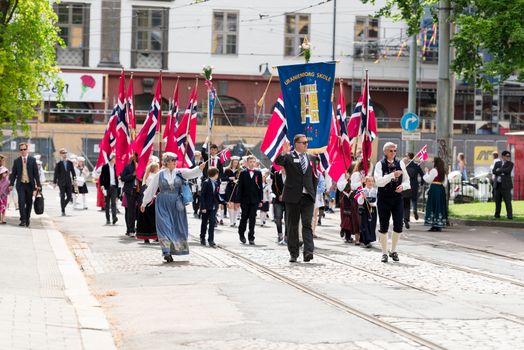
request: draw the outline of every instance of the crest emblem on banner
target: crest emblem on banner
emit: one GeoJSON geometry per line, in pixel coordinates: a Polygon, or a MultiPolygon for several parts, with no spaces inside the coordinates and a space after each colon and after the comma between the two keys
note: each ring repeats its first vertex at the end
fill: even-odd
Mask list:
{"type": "Polygon", "coordinates": [[[321,122],[320,121],[319,115],[318,98],[317,86],[316,82],[313,84],[308,84],[300,85],[301,109],[301,116],[302,124],[306,124],[307,119],[309,119],[309,122],[313,124],[321,122]]]}

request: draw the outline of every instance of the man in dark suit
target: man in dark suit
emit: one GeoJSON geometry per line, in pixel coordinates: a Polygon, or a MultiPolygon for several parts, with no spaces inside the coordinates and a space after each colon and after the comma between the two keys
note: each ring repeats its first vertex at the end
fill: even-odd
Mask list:
{"type": "Polygon", "coordinates": [[[313,259],[314,246],[312,230],[312,220],[318,179],[315,175],[315,170],[312,166],[313,162],[307,151],[308,138],[302,134],[297,134],[294,138],[294,150],[292,153],[290,144],[286,141],[283,146],[281,154],[275,159],[275,163],[285,168],[286,176],[283,193],[283,199],[286,209],[286,233],[288,237],[288,249],[290,253],[290,262],[296,262],[299,255],[299,219],[302,223],[302,233],[304,245],[303,260],[307,262],[313,259]]]}
{"type": "Polygon", "coordinates": [[[53,182],[54,186],[59,185],[61,210],[62,216],[65,216],[65,209],[68,203],[73,202],[72,193],[73,187],[76,181],[76,175],[73,163],[67,159],[67,151],[65,148],[58,150],[62,159],[56,163],[55,168],[53,182]]]}
{"type": "Polygon", "coordinates": [[[124,168],[120,176],[121,179],[124,183],[122,191],[126,198],[125,218],[126,222],[126,235],[131,236],[135,235],[136,229],[136,220],[138,207],[137,204],[139,201],[140,189],[138,181],[136,177],[136,169],[138,158],[137,154],[135,152],[129,162],[124,168]]]}
{"type": "Polygon", "coordinates": [[[109,163],[105,164],[102,168],[101,173],[99,180],[104,193],[105,199],[105,205],[106,225],[110,225],[110,219],[109,208],[111,207],[112,220],[113,226],[118,220],[117,215],[116,204],[116,200],[118,192],[118,179],[116,175],[115,160],[114,153],[110,157],[109,163]]]}
{"type": "Polygon", "coordinates": [[[12,172],[10,178],[10,190],[11,190],[16,180],[16,188],[18,195],[18,200],[20,215],[20,222],[19,226],[24,226],[29,227],[30,223],[30,215],[32,210],[33,196],[33,192],[38,189],[41,189],[41,185],[36,160],[33,156],[28,156],[28,143],[20,143],[19,148],[21,156],[14,160],[12,172]]]}
{"type": "Polygon", "coordinates": [[[511,161],[511,153],[507,150],[502,152],[502,160],[495,163],[493,167],[493,174],[495,175],[494,184],[495,204],[496,206],[494,218],[500,218],[501,204],[503,198],[504,201],[508,219],[513,219],[511,196],[511,192],[513,185],[511,175],[514,165],[511,161]]]}
{"type": "Polygon", "coordinates": [[[256,215],[258,208],[262,206],[263,192],[263,181],[261,171],[254,169],[256,162],[256,157],[252,155],[247,157],[247,168],[240,173],[237,185],[237,195],[240,200],[241,212],[241,218],[238,231],[240,240],[243,244],[246,243],[245,234],[247,223],[249,219],[248,241],[250,245],[255,245],[255,227],[256,215]]]}
{"type": "Polygon", "coordinates": [[[214,235],[215,221],[216,215],[219,205],[219,196],[218,169],[212,167],[208,169],[207,179],[202,184],[200,208],[202,214],[201,221],[200,239],[201,245],[206,245],[205,237],[206,235],[206,231],[208,231],[208,243],[210,247],[215,248],[214,235]]]}

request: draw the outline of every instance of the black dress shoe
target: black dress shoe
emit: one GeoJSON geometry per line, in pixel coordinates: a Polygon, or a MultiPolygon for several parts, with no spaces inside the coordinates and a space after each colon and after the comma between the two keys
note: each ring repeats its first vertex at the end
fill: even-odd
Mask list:
{"type": "Polygon", "coordinates": [[[245,244],[246,242],[246,238],[242,236],[240,236],[240,240],[242,244],[245,244]]]}
{"type": "Polygon", "coordinates": [[[298,262],[297,261],[297,257],[293,256],[291,256],[289,260],[289,262],[294,263],[298,262]]]}
{"type": "Polygon", "coordinates": [[[381,262],[386,263],[388,262],[388,256],[387,254],[383,254],[382,257],[381,262]]]}
{"type": "Polygon", "coordinates": [[[417,212],[415,212],[414,215],[415,220],[419,220],[419,217],[417,212]]]}
{"type": "Polygon", "coordinates": [[[209,246],[212,248],[216,248],[217,245],[213,242],[209,242],[209,246]]]}
{"type": "Polygon", "coordinates": [[[409,221],[406,221],[404,222],[405,226],[406,229],[410,229],[410,225],[409,221]]]}
{"type": "Polygon", "coordinates": [[[391,257],[393,261],[398,262],[399,260],[399,258],[397,252],[390,252],[389,256],[391,257]]]}
{"type": "Polygon", "coordinates": [[[200,243],[201,245],[205,246],[206,244],[205,240],[201,240],[200,243]]]}
{"type": "Polygon", "coordinates": [[[112,223],[108,220],[106,220],[106,225],[110,225],[112,223]]]}
{"type": "Polygon", "coordinates": [[[313,254],[311,253],[308,253],[304,254],[304,259],[303,257],[304,262],[308,262],[312,260],[313,260],[313,254]]]}
{"type": "Polygon", "coordinates": [[[169,263],[174,261],[171,255],[169,254],[164,254],[164,260],[168,263],[169,263]]]}
{"type": "Polygon", "coordinates": [[[30,225],[30,220],[27,220],[25,224],[26,227],[29,227],[30,225]]]}
{"type": "Polygon", "coordinates": [[[118,218],[117,217],[114,217],[112,222],[114,226],[117,222],[118,220],[118,218]]]}
{"type": "Polygon", "coordinates": [[[249,245],[255,245],[255,241],[254,240],[250,240],[249,243],[249,245]]]}
{"type": "Polygon", "coordinates": [[[18,226],[25,227],[26,225],[26,223],[25,222],[21,222],[18,226]]]}

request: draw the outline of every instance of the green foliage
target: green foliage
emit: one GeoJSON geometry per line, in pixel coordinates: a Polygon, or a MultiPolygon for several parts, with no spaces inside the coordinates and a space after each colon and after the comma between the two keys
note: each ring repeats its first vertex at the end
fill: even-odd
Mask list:
{"type": "Polygon", "coordinates": [[[9,127],[14,130],[21,126],[23,130],[28,131],[27,120],[35,116],[35,107],[41,102],[40,86],[48,87],[54,81],[59,70],[56,64],[56,45],[62,43],[58,35],[59,29],[55,25],[57,17],[49,0],[0,0],[0,82],[0,130],[5,127],[9,127]]]}
{"type": "MultiPolygon", "coordinates": [[[[451,13],[450,22],[455,24],[457,29],[452,40],[451,46],[455,49],[455,57],[451,68],[469,82],[475,81],[485,88],[490,89],[489,77],[497,77],[501,80],[506,80],[511,74],[517,74],[520,79],[524,79],[524,16],[524,0],[451,0],[451,13]],[[484,53],[491,55],[491,61],[484,62],[482,55],[484,53]]],[[[384,6],[376,13],[378,15],[404,21],[408,26],[408,33],[412,35],[418,33],[424,7],[432,7],[434,16],[438,13],[439,0],[386,0],[384,6]]],[[[376,4],[376,0],[360,0],[364,3],[376,4]]]]}
{"type": "MultiPolygon", "coordinates": [[[[475,220],[490,220],[493,218],[495,210],[495,202],[475,202],[477,203],[459,204],[450,204],[449,209],[449,216],[455,218],[475,220]]],[[[513,221],[520,221],[524,222],[524,201],[512,201],[513,215],[513,221]]],[[[504,204],[502,207],[500,221],[510,221],[505,218],[506,213],[504,204]]]]}

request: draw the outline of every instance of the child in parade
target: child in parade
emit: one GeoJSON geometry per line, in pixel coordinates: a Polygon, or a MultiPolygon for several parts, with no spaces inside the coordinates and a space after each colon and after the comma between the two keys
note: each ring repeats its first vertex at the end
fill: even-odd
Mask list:
{"type": "Polygon", "coordinates": [[[8,204],[8,197],[10,192],[9,187],[9,172],[7,168],[3,166],[0,166],[0,224],[6,224],[5,218],[5,214],[8,204]]]}
{"type": "Polygon", "coordinates": [[[269,213],[271,197],[272,192],[271,189],[271,184],[272,182],[269,171],[263,173],[263,181],[264,183],[263,188],[263,192],[262,205],[260,209],[260,212],[261,226],[264,226],[266,222],[269,218],[269,213]]]}
{"type": "Polygon", "coordinates": [[[371,248],[371,243],[376,241],[376,233],[377,213],[376,209],[377,189],[374,185],[374,178],[368,175],[365,179],[365,187],[362,192],[362,195],[358,197],[357,203],[359,204],[359,208],[361,219],[361,239],[366,248],[371,248]]]}
{"type": "Polygon", "coordinates": [[[205,235],[207,230],[208,236],[208,243],[210,247],[215,248],[216,246],[214,239],[215,220],[217,211],[219,207],[219,190],[220,186],[218,182],[219,173],[218,168],[210,167],[207,174],[207,179],[202,184],[200,208],[201,212],[201,222],[200,239],[201,245],[206,245],[205,235]]]}

